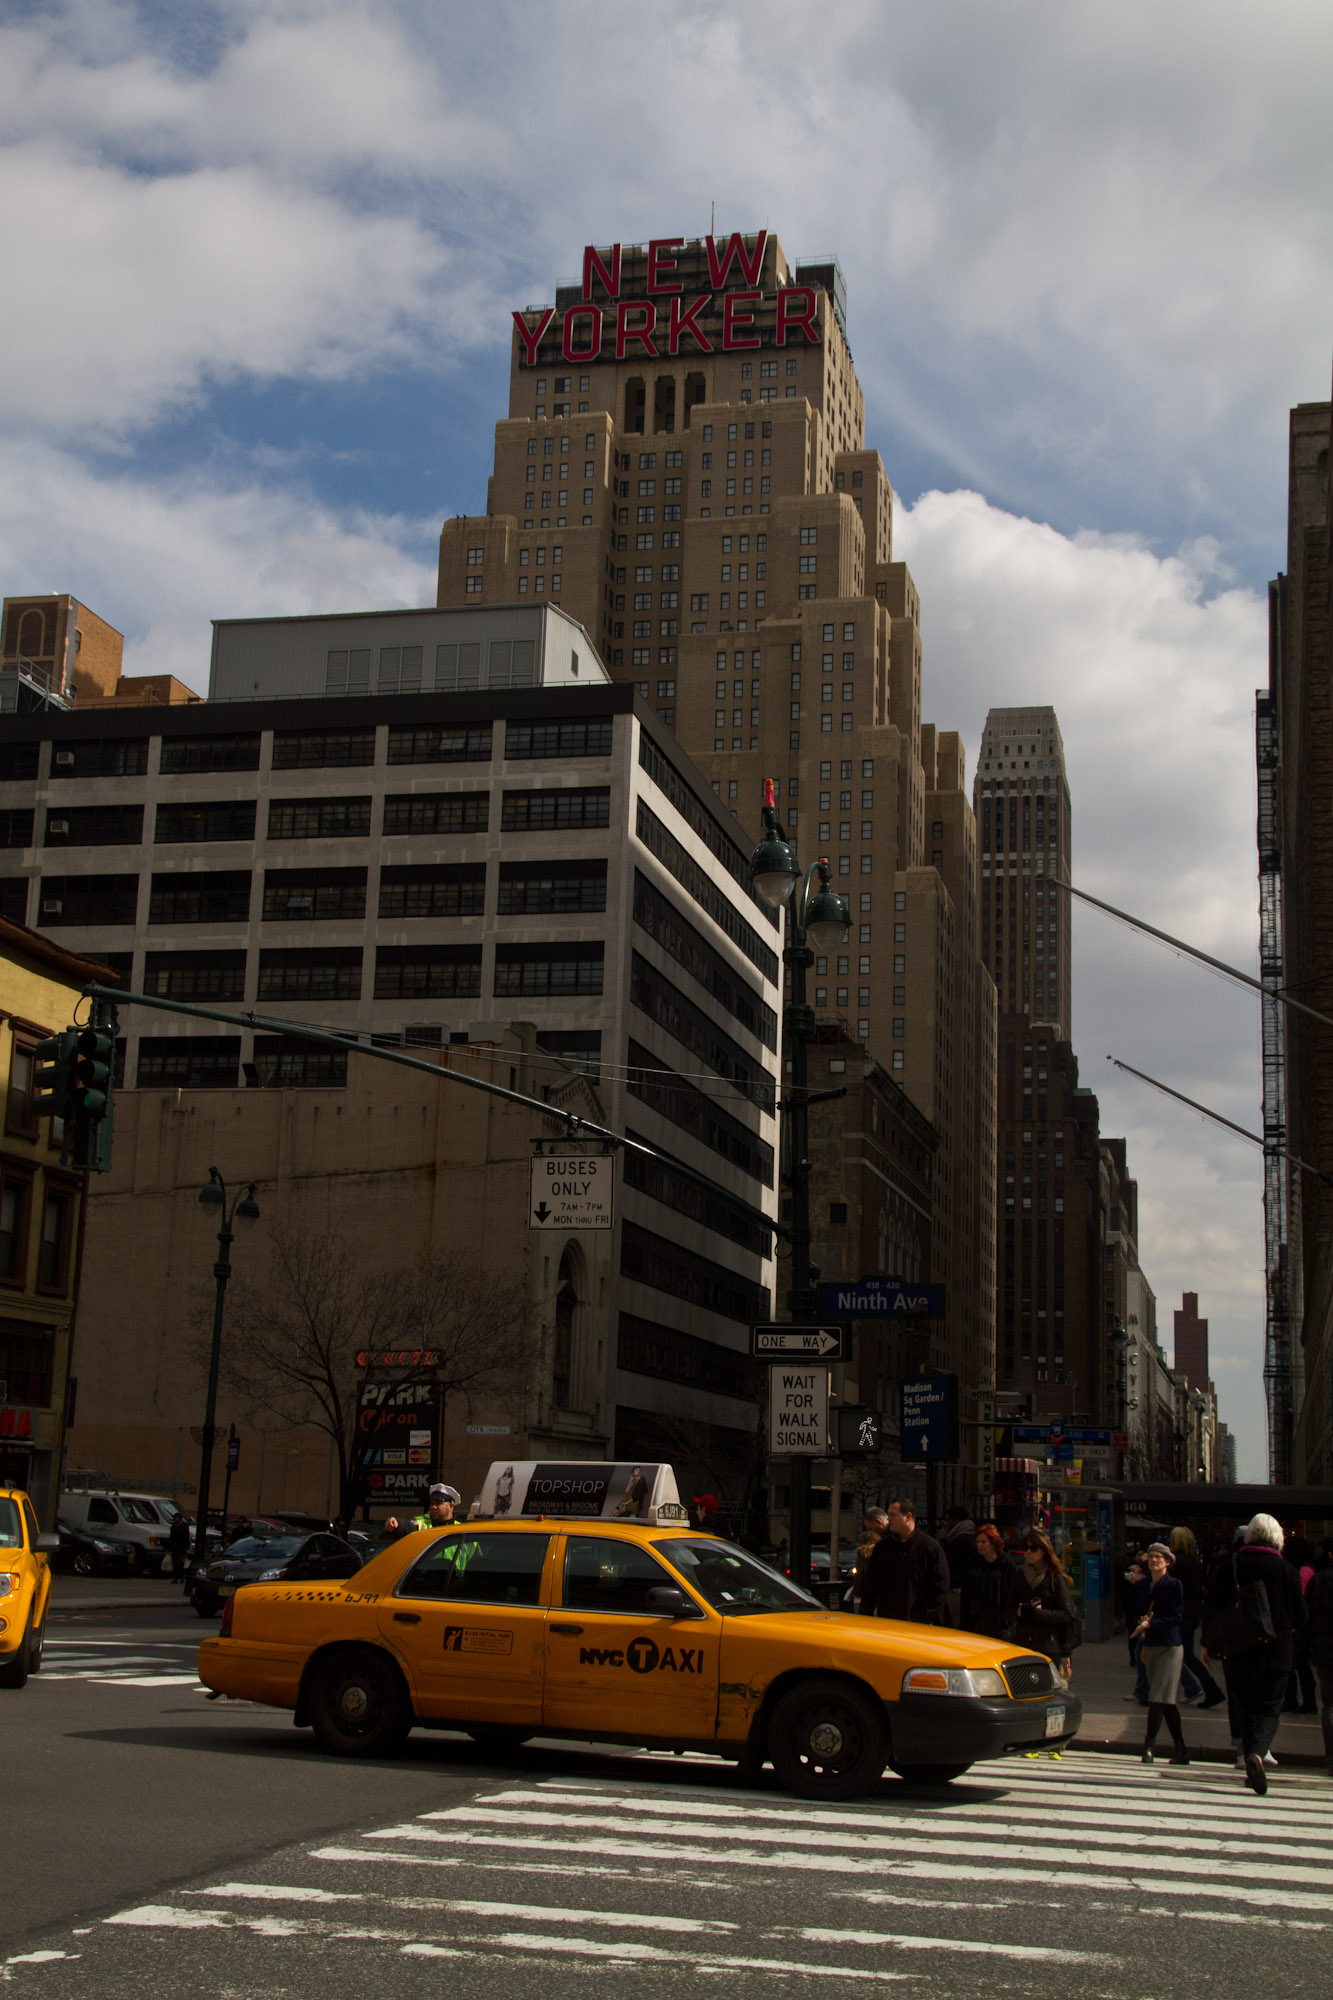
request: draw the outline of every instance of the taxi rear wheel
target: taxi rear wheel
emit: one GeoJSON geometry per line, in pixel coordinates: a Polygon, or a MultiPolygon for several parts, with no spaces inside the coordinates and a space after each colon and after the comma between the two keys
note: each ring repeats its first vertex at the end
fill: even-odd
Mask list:
{"type": "Polygon", "coordinates": [[[908,1783],[943,1783],[952,1781],[962,1776],[971,1768],[971,1764],[938,1765],[892,1762],[891,1767],[899,1778],[908,1783]]]}
{"type": "Polygon", "coordinates": [[[871,1698],[854,1687],[834,1680],[814,1680],[797,1685],[777,1700],[767,1731],[769,1755],[780,1783],[804,1798],[847,1799],[865,1792],[882,1775],[888,1747],[884,1722],[871,1698]]]}
{"type": "Polygon", "coordinates": [[[393,1666],[369,1652],[347,1651],[333,1654],[316,1667],[309,1690],[309,1716],[316,1738],[325,1750],[344,1756],[375,1756],[391,1754],[402,1746],[412,1726],[412,1712],[393,1666]]]}

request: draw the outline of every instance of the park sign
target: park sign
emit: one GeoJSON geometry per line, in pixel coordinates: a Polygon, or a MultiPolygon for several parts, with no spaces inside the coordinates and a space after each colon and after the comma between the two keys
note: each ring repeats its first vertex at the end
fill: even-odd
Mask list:
{"type": "MultiPolygon", "coordinates": [[[[775,307],[775,345],[782,347],[796,331],[811,345],[822,344],[817,325],[818,287],[788,284],[767,295],[759,284],[769,233],[761,229],[749,244],[740,233],[703,239],[711,289],[686,298],[676,253],[685,248],[685,238],[652,239],[647,245],[645,278],[632,281],[632,296],[624,296],[623,245],[585,247],[580,299],[565,309],[558,328],[564,362],[576,365],[599,361],[605,350],[619,362],[632,352],[653,359],[681,354],[687,341],[695,353],[759,349],[761,339],[754,320],[768,304],[775,307]],[[720,324],[707,331],[700,321],[719,318],[713,295],[721,294],[720,324]]],[[[557,308],[545,307],[512,314],[519,342],[519,367],[538,368],[540,343],[553,333],[557,308]]]]}
{"type": "Polygon", "coordinates": [[[822,1287],[824,1312],[831,1318],[905,1318],[914,1317],[943,1318],[945,1311],[945,1289],[943,1285],[911,1285],[891,1279],[866,1279],[856,1283],[826,1284],[822,1287]]]}

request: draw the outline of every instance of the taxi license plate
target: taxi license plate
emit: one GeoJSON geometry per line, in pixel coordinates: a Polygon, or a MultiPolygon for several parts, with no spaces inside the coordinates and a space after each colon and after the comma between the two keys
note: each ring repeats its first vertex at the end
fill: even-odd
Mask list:
{"type": "Polygon", "coordinates": [[[1066,1710],[1062,1707],[1048,1710],[1045,1719],[1045,1737],[1057,1736],[1063,1733],[1065,1726],[1066,1710]]]}

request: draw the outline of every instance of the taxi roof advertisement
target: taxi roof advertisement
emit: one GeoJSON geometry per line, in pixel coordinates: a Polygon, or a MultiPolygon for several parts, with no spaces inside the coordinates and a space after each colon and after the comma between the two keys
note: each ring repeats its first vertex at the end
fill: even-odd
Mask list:
{"type": "Polygon", "coordinates": [[[483,1482],[479,1514],[497,1518],[519,1515],[649,1522],[688,1518],[681,1504],[672,1467],[658,1463],[494,1461],[483,1482]]]}

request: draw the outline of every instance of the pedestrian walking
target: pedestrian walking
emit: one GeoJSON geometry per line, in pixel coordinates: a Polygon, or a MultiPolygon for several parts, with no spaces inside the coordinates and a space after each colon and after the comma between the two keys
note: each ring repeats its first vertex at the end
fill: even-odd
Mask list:
{"type": "Polygon", "coordinates": [[[953,1506],[945,1513],[942,1543],[948,1564],[950,1580],[948,1595],[949,1622],[957,1627],[961,1621],[961,1598],[963,1578],[974,1562],[976,1526],[964,1507],[953,1506]]]}
{"type": "Polygon", "coordinates": [[[1333,1777],[1333,1562],[1321,1567],[1314,1568],[1304,1594],[1307,1614],[1309,1651],[1312,1667],[1318,1679],[1319,1695],[1319,1712],[1328,1774],[1333,1777]]]}
{"type": "MultiPolygon", "coordinates": [[[[1312,1715],[1316,1713],[1314,1670],[1310,1654],[1308,1630],[1302,1629],[1294,1635],[1293,1667],[1288,1683],[1284,1704],[1284,1711],[1312,1715]]],[[[1313,1549],[1302,1536],[1290,1536],[1285,1540],[1282,1558],[1297,1570],[1303,1595],[1313,1575],[1313,1549]]]]}
{"type": "Polygon", "coordinates": [[[859,1612],[868,1565],[875,1548],[886,1531],[888,1517],[884,1508],[872,1507],[866,1509],[858,1542],[853,1576],[843,1602],[859,1612]]]}
{"type": "Polygon", "coordinates": [[[1023,1566],[1012,1571],[1008,1580],[1007,1611],[1018,1643],[1053,1660],[1067,1683],[1072,1673],[1071,1653],[1077,1619],[1069,1578],[1049,1538],[1040,1530],[1033,1528],[1026,1537],[1023,1566]]]}
{"type": "Polygon", "coordinates": [[[936,1625],[945,1621],[949,1576],[947,1559],[940,1543],[917,1526],[914,1502],[905,1499],[891,1501],[886,1516],[886,1530],[869,1557],[860,1606],[861,1614],[936,1625]]]}
{"type": "Polygon", "coordinates": [[[1141,1762],[1154,1763],[1154,1744],[1164,1721],[1173,1743],[1172,1764],[1188,1765],[1189,1759],[1183,1736],[1178,1702],[1183,1653],[1182,1623],[1184,1612],[1184,1593],[1180,1582],[1172,1575],[1173,1557],[1169,1546],[1158,1541],[1145,1552],[1150,1579],[1149,1603],[1139,1622],[1140,1659],[1147,1678],[1148,1712],[1141,1762]]]}
{"type": "Polygon", "coordinates": [[[1196,1638],[1202,1614],[1204,1583],[1204,1570],[1194,1535],[1188,1527],[1178,1525],[1169,1532],[1168,1543],[1173,1559],[1172,1576],[1181,1586],[1183,1601],[1181,1624],[1183,1653],[1182,1682],[1186,1704],[1201,1696],[1200,1706],[1206,1709],[1219,1705],[1225,1700],[1224,1691],[1196,1654],[1196,1638]]]}
{"type": "Polygon", "coordinates": [[[975,1530],[972,1559],[962,1576],[960,1596],[960,1622],[962,1629],[999,1639],[1009,1636],[1008,1592],[1013,1566],[1006,1560],[1002,1535],[993,1523],[982,1523],[975,1530]]]}
{"type": "Polygon", "coordinates": [[[167,1544],[171,1565],[171,1576],[173,1581],[180,1581],[184,1576],[191,1538],[190,1525],[183,1513],[177,1512],[172,1519],[167,1538],[167,1544]]]}
{"type": "Polygon", "coordinates": [[[1228,1694],[1239,1726],[1240,1751],[1247,1785],[1260,1797],[1268,1791],[1264,1762],[1276,1734],[1294,1654],[1293,1635],[1306,1624],[1306,1612],[1298,1572],[1280,1558],[1285,1533],[1274,1517],[1257,1513],[1244,1530],[1244,1543],[1213,1576],[1204,1601],[1204,1664],[1211,1665],[1212,1657],[1222,1657],[1228,1694]]]}

